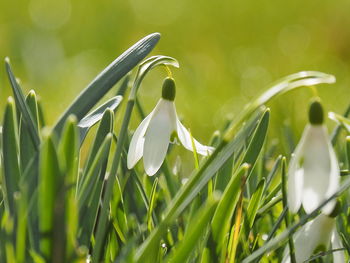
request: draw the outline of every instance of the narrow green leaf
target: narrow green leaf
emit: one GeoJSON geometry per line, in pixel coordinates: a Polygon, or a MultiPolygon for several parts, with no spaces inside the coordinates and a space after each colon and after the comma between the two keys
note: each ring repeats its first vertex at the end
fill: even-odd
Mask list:
{"type": "Polygon", "coordinates": [[[63,127],[65,120],[69,115],[73,114],[77,117],[78,121],[82,119],[101,98],[124,76],[143,59],[148,55],[160,39],[160,34],[156,33],[153,33],[142,39],[127,50],[122,54],[100,73],[80,94],[64,113],[55,126],[54,130],[56,133],[60,133],[63,127]]]}
{"type": "Polygon", "coordinates": [[[149,208],[147,212],[147,222],[148,230],[151,231],[153,227],[152,215],[154,206],[155,204],[156,195],[156,191],[158,183],[158,179],[157,177],[154,181],[152,188],[151,193],[149,200],[149,208]]]}
{"type": "Polygon", "coordinates": [[[16,106],[17,106],[22,115],[22,117],[28,127],[29,133],[36,149],[38,149],[38,148],[40,144],[40,140],[36,123],[37,123],[32,115],[30,110],[25,100],[25,98],[21,89],[12,71],[9,59],[7,58],[6,57],[5,62],[6,70],[10,81],[14,96],[16,102],[16,106]]]}
{"type": "Polygon", "coordinates": [[[117,96],[112,98],[103,104],[92,112],[86,116],[81,120],[80,120],[78,124],[80,136],[80,145],[82,144],[84,140],[86,135],[91,127],[101,120],[106,109],[110,109],[111,111],[115,111],[118,107],[122,101],[122,97],[121,96],[117,96]]]}
{"type": "Polygon", "coordinates": [[[92,190],[95,184],[99,178],[98,177],[101,166],[106,160],[108,156],[111,144],[112,138],[112,134],[108,134],[101,145],[94,159],[90,168],[87,172],[86,178],[82,184],[81,189],[79,189],[78,196],[77,195],[79,206],[79,211],[81,211],[86,206],[86,202],[87,202],[90,196],[92,190]]]}
{"type": "Polygon", "coordinates": [[[74,114],[67,119],[58,148],[60,168],[63,175],[61,187],[58,192],[58,196],[56,200],[55,211],[55,225],[53,231],[55,245],[53,253],[54,262],[62,262],[67,261],[68,257],[74,254],[76,236],[78,225],[78,212],[74,188],[78,176],[79,162],[79,141],[77,125],[77,121],[74,114]]]}
{"type": "MultiPolygon", "coordinates": [[[[32,160],[37,153],[36,147],[35,146],[33,140],[31,140],[30,135],[29,127],[24,120],[22,114],[20,121],[20,132],[19,136],[20,142],[20,162],[23,175],[26,169],[32,160]]],[[[30,113],[33,118],[35,129],[39,130],[37,101],[35,92],[32,89],[27,96],[25,101],[30,113]]],[[[36,189],[38,178],[37,179],[38,169],[36,164],[32,169],[28,170],[29,174],[26,175],[22,184],[27,185],[32,189],[36,189]]]]}
{"type": "Polygon", "coordinates": [[[47,259],[51,258],[53,247],[53,233],[55,206],[56,196],[59,188],[59,179],[61,176],[58,157],[53,141],[52,135],[49,131],[45,131],[43,145],[41,146],[40,157],[39,187],[38,198],[38,208],[40,235],[41,233],[40,248],[42,253],[47,259]]]}
{"type": "Polygon", "coordinates": [[[4,120],[2,130],[2,152],[4,170],[3,173],[3,185],[4,197],[11,216],[12,216],[16,213],[14,195],[19,189],[19,180],[21,175],[18,157],[18,131],[16,117],[16,112],[14,100],[9,96],[5,110],[4,116],[4,120]]]}
{"type": "Polygon", "coordinates": [[[329,112],[328,117],[336,122],[344,128],[347,132],[347,134],[350,134],[350,120],[347,118],[333,112],[329,112]]]}
{"type": "Polygon", "coordinates": [[[218,253],[223,247],[224,242],[227,237],[227,233],[230,231],[231,221],[239,197],[242,180],[243,176],[246,175],[249,169],[249,165],[243,164],[240,169],[238,169],[234,175],[232,175],[230,180],[215,211],[211,224],[213,238],[216,243],[216,252],[218,253]]]}
{"type": "Polygon", "coordinates": [[[350,170],[350,136],[347,136],[346,139],[346,152],[347,160],[348,170],[350,170]]]}
{"type": "MultiPolygon", "coordinates": [[[[287,176],[286,166],[287,166],[285,157],[283,157],[282,160],[281,174],[282,180],[282,194],[283,206],[285,210],[286,208],[286,213],[284,218],[286,227],[288,229],[290,225],[290,221],[288,208],[287,199],[287,184],[286,180],[287,176]]],[[[296,263],[295,252],[293,239],[293,235],[291,234],[290,234],[288,239],[289,251],[290,262],[292,263],[296,263]]]]}
{"type": "Polygon", "coordinates": [[[77,187],[80,188],[85,179],[86,175],[90,168],[95,158],[98,151],[106,137],[108,133],[110,133],[113,131],[114,115],[113,111],[111,109],[107,108],[103,114],[102,118],[95,136],[94,141],[88,155],[87,159],[85,163],[83,172],[80,177],[78,182],[77,187]]]}
{"type": "Polygon", "coordinates": [[[331,84],[335,82],[335,76],[331,75],[320,72],[314,71],[305,71],[292,74],[287,76],[279,80],[274,84],[266,91],[256,99],[249,104],[247,104],[243,111],[242,110],[235,120],[230,126],[224,136],[224,140],[229,140],[235,135],[236,131],[245,120],[260,107],[268,102],[274,98],[297,88],[304,87],[308,87],[317,85],[322,84],[331,84]]]}
{"type": "Polygon", "coordinates": [[[16,262],[19,263],[25,262],[26,251],[27,249],[26,243],[27,237],[27,230],[26,232],[27,224],[27,202],[24,195],[22,194],[18,194],[16,195],[17,209],[17,217],[18,215],[16,234],[16,262]]]}
{"type": "MultiPolygon", "coordinates": [[[[330,137],[332,144],[333,145],[335,145],[337,141],[339,134],[341,130],[342,126],[343,125],[339,124],[333,129],[331,136],[330,137]]],[[[350,105],[349,105],[343,115],[344,117],[348,118],[350,114],[350,105]]]]}
{"type": "Polygon", "coordinates": [[[258,185],[249,202],[247,210],[247,216],[248,224],[250,228],[253,226],[256,215],[258,210],[260,206],[261,201],[263,192],[265,187],[265,179],[262,179],[258,185]]]}
{"type": "MultiPolygon", "coordinates": [[[[172,254],[168,258],[166,262],[173,263],[182,263],[186,261],[193,252],[193,250],[199,242],[201,237],[206,233],[208,224],[211,220],[214,213],[216,207],[218,203],[219,197],[213,194],[213,198],[208,200],[203,206],[196,214],[191,221],[186,233],[178,246],[174,249],[172,254]]],[[[149,257],[145,262],[154,262],[149,257]]]]}

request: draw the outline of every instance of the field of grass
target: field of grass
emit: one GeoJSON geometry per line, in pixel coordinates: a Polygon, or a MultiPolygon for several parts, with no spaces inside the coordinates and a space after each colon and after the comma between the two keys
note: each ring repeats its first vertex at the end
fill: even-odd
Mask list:
{"type": "Polygon", "coordinates": [[[324,121],[327,115],[317,94],[317,85],[322,84],[330,87],[336,81],[333,75],[315,71],[306,71],[293,74],[279,80],[246,105],[238,115],[213,135],[209,146],[201,145],[180,122],[176,114],[176,85],[171,71],[179,66],[177,60],[171,57],[158,55],[145,58],[159,41],[160,35],[155,33],[142,39],[117,58],[94,79],[67,108],[51,129],[45,126],[45,109],[33,90],[25,96],[14,74],[9,59],[5,61],[6,70],[13,94],[7,101],[4,112],[1,141],[0,262],[225,262],[326,262],[345,262],[350,250],[350,236],[348,218],[350,151],[350,119],[334,112],[330,116],[338,125],[329,136],[324,121]],[[291,138],[293,132],[288,125],[284,130],[283,143],[290,151],[286,156],[281,155],[275,141],[268,139],[271,110],[264,105],[271,101],[283,99],[284,93],[308,88],[315,95],[305,114],[309,122],[298,145],[291,138]],[[155,68],[162,68],[166,78],[159,88],[159,103],[147,118],[139,91],[147,92],[142,80],[155,68]],[[132,114],[145,119],[133,135],[129,125],[132,114]],[[181,144],[194,153],[191,158],[181,158],[176,149],[181,144]],[[98,127],[91,141],[84,140],[94,124],[98,127]],[[108,100],[102,99],[107,92],[113,92],[115,96],[108,100]],[[89,150],[87,156],[82,158],[82,146],[89,150]],[[169,141],[175,142],[168,149],[169,141]],[[128,74],[135,67],[134,74],[128,74]]]}
{"type": "Polygon", "coordinates": [[[22,0],[0,2],[0,59],[5,63],[0,69],[0,231],[0,262],[12,263],[77,262],[172,263],[293,262],[348,262],[350,258],[350,102],[349,98],[350,72],[349,1],[275,1],[270,2],[208,1],[177,2],[132,0],[124,1],[104,0],[95,2],[22,0]]]}

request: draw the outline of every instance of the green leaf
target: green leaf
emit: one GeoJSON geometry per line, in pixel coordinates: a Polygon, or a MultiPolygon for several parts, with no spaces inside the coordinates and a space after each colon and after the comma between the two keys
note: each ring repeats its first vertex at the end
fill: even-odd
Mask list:
{"type": "Polygon", "coordinates": [[[80,227],[78,235],[80,243],[84,245],[88,246],[94,227],[96,220],[101,196],[104,183],[104,179],[111,143],[113,137],[110,132],[105,138],[97,152],[87,173],[79,191],[77,196],[78,200],[79,217],[80,227]]]}
{"type": "MultiPolygon", "coordinates": [[[[20,162],[23,175],[28,167],[33,160],[33,156],[37,156],[37,151],[33,141],[31,141],[29,128],[27,124],[23,119],[23,114],[20,120],[20,132],[19,136],[20,142],[20,162]]],[[[38,117],[38,112],[37,101],[35,92],[31,90],[26,98],[26,104],[28,108],[33,119],[36,130],[40,129],[39,128],[38,117]]],[[[38,169],[36,164],[28,172],[25,177],[21,184],[28,187],[32,190],[37,187],[38,177],[37,179],[38,169]]]]}
{"type": "Polygon", "coordinates": [[[75,189],[74,187],[78,176],[79,162],[79,142],[77,125],[77,121],[74,114],[67,119],[58,148],[60,168],[62,172],[63,176],[61,185],[61,189],[59,189],[56,201],[54,235],[54,240],[58,244],[54,250],[53,257],[55,258],[55,262],[62,262],[66,261],[67,255],[72,255],[75,248],[76,235],[78,226],[78,214],[77,203],[75,197],[75,189]]]}
{"type": "MultiPolygon", "coordinates": [[[[209,199],[203,206],[196,214],[191,221],[183,238],[179,243],[179,244],[168,257],[166,262],[173,263],[181,263],[186,261],[193,252],[194,249],[197,245],[201,239],[200,238],[207,232],[207,228],[211,220],[214,213],[216,207],[218,203],[219,197],[214,194],[212,199],[209,199]]],[[[145,262],[153,262],[151,258],[148,258],[145,262]]]]}
{"type": "Polygon", "coordinates": [[[333,112],[329,112],[328,117],[336,122],[344,128],[347,132],[347,134],[350,134],[350,120],[347,118],[333,112]]]}
{"type": "MultiPolygon", "coordinates": [[[[99,171],[101,167],[105,162],[107,160],[111,144],[112,138],[112,134],[108,134],[101,145],[88,171],[87,172],[86,177],[83,183],[82,184],[81,189],[79,189],[78,195],[79,211],[80,211],[85,208],[86,204],[86,203],[91,195],[91,192],[94,186],[98,179],[99,171]]],[[[102,180],[105,178],[101,178],[102,180]]]]}
{"type": "Polygon", "coordinates": [[[7,57],[5,60],[5,64],[7,72],[11,85],[16,103],[16,105],[21,113],[24,121],[28,127],[28,130],[35,147],[37,150],[40,144],[40,139],[38,134],[37,123],[32,115],[30,110],[25,100],[25,98],[21,89],[12,71],[9,60],[7,57]]]}
{"type": "Polygon", "coordinates": [[[56,133],[60,133],[63,127],[64,122],[69,115],[74,114],[77,118],[79,122],[91,109],[114,85],[143,59],[147,56],[160,39],[160,34],[156,33],[153,33],[140,40],[122,54],[100,73],[81,93],[63,114],[55,126],[54,130],[56,133]]]}
{"type": "Polygon", "coordinates": [[[152,214],[154,207],[155,203],[156,191],[158,183],[158,179],[157,177],[154,181],[152,188],[151,193],[149,200],[149,207],[147,213],[147,222],[148,230],[151,231],[153,227],[152,224],[153,223],[152,218],[152,214]]]}
{"type": "Polygon", "coordinates": [[[100,147],[108,133],[111,133],[113,130],[114,118],[114,114],[112,110],[108,108],[104,111],[98,129],[95,136],[94,141],[91,148],[86,161],[85,164],[83,172],[80,177],[77,185],[78,189],[81,186],[85,179],[86,175],[90,168],[93,162],[100,147]]]}
{"type": "Polygon", "coordinates": [[[256,215],[258,210],[260,206],[261,201],[263,192],[265,187],[265,179],[262,179],[259,183],[249,202],[247,210],[247,218],[248,224],[250,228],[253,226],[256,215]]]}
{"type": "Polygon", "coordinates": [[[267,103],[272,99],[297,88],[314,86],[320,84],[331,84],[335,82],[335,76],[331,75],[320,72],[314,71],[303,71],[293,74],[289,75],[279,80],[266,91],[256,99],[254,100],[245,107],[236,118],[236,120],[230,126],[224,136],[224,140],[230,140],[235,134],[238,127],[258,108],[267,103]]]}
{"type": "Polygon", "coordinates": [[[53,245],[52,241],[53,239],[53,231],[55,212],[55,205],[58,189],[60,189],[60,181],[61,175],[58,157],[53,141],[51,132],[46,130],[44,136],[43,145],[41,146],[40,157],[39,182],[38,195],[38,205],[39,227],[41,235],[40,246],[41,251],[44,256],[49,259],[52,255],[53,245]]]}
{"type": "Polygon", "coordinates": [[[82,144],[84,140],[86,135],[91,127],[93,126],[102,119],[103,115],[107,108],[113,111],[117,109],[120,104],[122,100],[122,96],[117,96],[112,98],[103,104],[92,112],[86,116],[81,120],[80,120],[78,124],[80,136],[80,145],[82,144]]]}
{"type": "Polygon", "coordinates": [[[230,180],[215,211],[211,224],[213,238],[216,243],[216,251],[218,254],[223,247],[224,242],[227,238],[227,234],[230,230],[231,222],[232,217],[239,197],[242,181],[243,176],[246,175],[249,169],[249,165],[243,164],[240,169],[237,170],[235,174],[232,175],[230,180]]]}
{"type": "Polygon", "coordinates": [[[18,156],[18,130],[17,125],[15,104],[13,99],[9,96],[5,110],[4,119],[2,130],[3,165],[4,169],[3,174],[3,183],[4,197],[11,216],[12,216],[16,213],[14,196],[19,189],[19,181],[21,176],[19,163],[18,156]]]}

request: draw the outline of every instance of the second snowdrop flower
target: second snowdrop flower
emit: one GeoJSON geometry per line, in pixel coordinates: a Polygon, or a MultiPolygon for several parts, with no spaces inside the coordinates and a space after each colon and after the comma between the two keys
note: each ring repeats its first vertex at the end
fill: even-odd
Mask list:
{"type": "MultiPolygon", "coordinates": [[[[143,157],[144,167],[147,174],[151,176],[157,172],[161,166],[165,158],[171,138],[174,134],[177,136],[183,146],[187,149],[193,151],[191,135],[178,119],[174,102],[176,90],[174,80],[171,78],[166,78],[163,83],[162,92],[162,97],[158,102],[154,109],[141,123],[135,132],[130,143],[127,159],[127,164],[129,169],[135,166],[138,161],[143,157]]],[[[214,149],[214,148],[200,144],[199,142],[193,139],[197,153],[206,156],[210,154],[214,149]]]]}
{"type": "MultiPolygon", "coordinates": [[[[339,249],[343,247],[342,243],[336,229],[335,218],[320,213],[317,217],[306,224],[295,234],[294,242],[295,248],[295,257],[297,263],[301,263],[307,260],[314,254],[323,251],[328,251],[330,243],[332,248],[333,249],[339,249]]],[[[333,253],[333,263],[345,263],[344,252],[342,251],[338,251],[333,253]]],[[[287,249],[284,257],[282,263],[291,263],[290,257],[289,250],[287,249]]]]}
{"type": "MultiPolygon", "coordinates": [[[[323,123],[323,108],[318,100],[311,103],[309,110],[309,122],[304,131],[301,139],[291,159],[288,172],[288,204],[291,212],[296,213],[302,205],[306,213],[310,213],[320,205],[324,201],[337,191],[339,184],[339,168],[336,156],[328,137],[327,130],[323,123]]],[[[334,207],[336,201],[332,200],[321,210],[326,214],[330,214],[334,207]]]]}

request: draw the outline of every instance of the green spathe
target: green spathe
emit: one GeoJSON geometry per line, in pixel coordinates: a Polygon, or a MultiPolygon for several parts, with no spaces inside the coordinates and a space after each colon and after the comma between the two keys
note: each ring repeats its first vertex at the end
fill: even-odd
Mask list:
{"type": "Polygon", "coordinates": [[[162,98],[170,101],[174,101],[176,93],[176,88],[174,79],[170,77],[168,77],[164,80],[162,88],[162,98]]]}
{"type": "Polygon", "coordinates": [[[309,108],[309,120],[310,124],[315,125],[322,125],[323,123],[324,117],[324,113],[323,108],[320,102],[321,101],[317,99],[317,100],[312,101],[309,108]]]}

